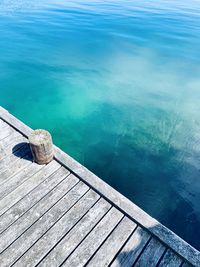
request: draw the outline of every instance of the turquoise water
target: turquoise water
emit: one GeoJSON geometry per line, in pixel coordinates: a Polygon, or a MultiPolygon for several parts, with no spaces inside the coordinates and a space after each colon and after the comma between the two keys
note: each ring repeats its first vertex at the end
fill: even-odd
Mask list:
{"type": "Polygon", "coordinates": [[[200,125],[200,1],[172,1],[118,0],[96,1],[76,0],[72,1],[34,0],[0,0],[0,104],[33,128],[44,128],[50,131],[56,144],[133,201],[197,248],[200,249],[200,125]]]}

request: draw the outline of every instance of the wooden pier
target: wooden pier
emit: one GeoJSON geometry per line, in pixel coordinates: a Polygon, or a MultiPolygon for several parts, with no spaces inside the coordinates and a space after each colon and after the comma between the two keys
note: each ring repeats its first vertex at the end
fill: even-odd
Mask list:
{"type": "Polygon", "coordinates": [[[133,203],[58,148],[54,146],[55,156],[53,160],[46,165],[39,165],[33,162],[27,138],[31,134],[32,130],[4,109],[0,107],[0,267],[15,266],[23,267],[34,266],[46,266],[50,267],[63,266],[75,267],[82,266],[104,267],[105,266],[120,267],[139,266],[144,267],[164,266],[173,267],[200,266],[200,253],[133,203]]]}

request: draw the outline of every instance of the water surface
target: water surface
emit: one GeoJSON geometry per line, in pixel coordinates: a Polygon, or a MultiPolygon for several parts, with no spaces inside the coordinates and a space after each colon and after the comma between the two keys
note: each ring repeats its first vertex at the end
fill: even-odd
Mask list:
{"type": "Polygon", "coordinates": [[[50,131],[56,144],[160,221],[194,246],[200,248],[200,124],[200,1],[157,0],[120,0],[94,1],[76,0],[72,1],[38,0],[0,0],[0,104],[33,128],[44,128],[50,131]]]}

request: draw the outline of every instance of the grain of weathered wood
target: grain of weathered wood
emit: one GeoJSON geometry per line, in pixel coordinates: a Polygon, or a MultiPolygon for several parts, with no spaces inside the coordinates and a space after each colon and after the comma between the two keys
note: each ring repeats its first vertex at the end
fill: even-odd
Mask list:
{"type": "Polygon", "coordinates": [[[119,253],[114,261],[111,265],[113,267],[132,267],[138,257],[142,251],[149,240],[150,236],[150,234],[145,230],[140,227],[137,227],[137,228],[132,235],[128,241],[119,253]]]}
{"type": "MultiPolygon", "coordinates": [[[[2,137],[5,138],[5,137],[3,137],[4,135],[3,131],[4,132],[6,132],[13,133],[14,131],[14,129],[9,125],[5,122],[1,120],[1,124],[0,127],[1,131],[0,132],[1,132],[0,137],[0,139],[2,135],[2,137]]],[[[5,133],[6,137],[8,136],[6,134],[5,133]]]]}
{"type": "Polygon", "coordinates": [[[0,140],[0,160],[1,160],[7,156],[11,154],[21,147],[22,146],[23,146],[26,141],[27,143],[27,139],[19,133],[15,131],[15,132],[2,140],[0,140]]]}
{"type": "Polygon", "coordinates": [[[148,258],[148,267],[155,267],[159,261],[166,249],[165,246],[160,243],[157,239],[153,238],[152,238],[137,261],[134,265],[134,266],[141,267],[146,267],[147,261],[148,258]]]}
{"type": "MultiPolygon", "coordinates": [[[[85,237],[102,218],[108,211],[109,210],[111,206],[108,202],[101,198],[89,211],[74,227],[55,247],[42,261],[38,266],[43,267],[47,267],[51,266],[58,267],[66,259],[85,237]]],[[[49,247],[49,243],[51,245],[54,241],[51,237],[50,233],[48,234],[49,238],[45,237],[44,244],[45,249],[49,247]]],[[[40,254],[42,254],[42,251],[40,251],[40,254]]]]}
{"type": "Polygon", "coordinates": [[[14,132],[14,129],[8,125],[6,125],[2,128],[0,127],[1,130],[0,131],[0,140],[2,140],[14,132]]]}
{"type": "Polygon", "coordinates": [[[123,214],[116,209],[112,208],[92,231],[76,249],[69,257],[64,263],[62,266],[78,267],[83,266],[84,266],[108,236],[120,221],[122,219],[123,215],[123,214]]]}
{"type": "Polygon", "coordinates": [[[55,168],[55,173],[53,169],[52,172],[54,173],[49,176],[41,183],[34,188],[26,195],[22,198],[3,214],[0,218],[0,234],[27,211],[35,205],[42,199],[46,196],[47,199],[51,197],[51,193],[48,197],[47,194],[51,191],[64,179],[69,175],[69,173],[65,168],[61,167],[60,169],[56,169],[56,165],[55,168]]]}
{"type": "Polygon", "coordinates": [[[31,149],[33,156],[34,161],[39,164],[46,164],[50,162],[53,158],[54,155],[53,148],[52,138],[49,132],[48,132],[45,130],[39,129],[32,132],[29,137],[29,141],[31,149]]]}
{"type": "MultiPolygon", "coordinates": [[[[110,205],[104,200],[99,200],[96,205],[91,208],[91,203],[86,202],[82,209],[79,212],[77,209],[77,214],[73,216],[68,214],[64,215],[52,228],[24,255],[20,259],[15,266],[24,267],[28,267],[35,266],[56,244],[65,234],[69,232],[71,228],[75,225],[76,230],[79,230],[77,236],[76,234],[76,239],[73,239],[73,247],[80,238],[81,234],[80,229],[77,229],[76,222],[80,219],[79,223],[79,227],[83,227],[86,221],[84,231],[81,235],[85,235],[98,221],[105,213],[109,209],[110,205]],[[88,212],[82,219],[81,218],[84,214],[84,212],[88,212]]],[[[61,263],[66,257],[66,250],[64,253],[64,259],[61,255],[61,251],[59,251],[59,258],[57,258],[57,261],[49,261],[48,266],[59,266],[59,262],[61,263]],[[55,262],[55,264],[52,263],[55,262]]],[[[69,241],[69,235],[64,239],[69,241]]],[[[80,200],[80,203],[77,205],[82,205],[80,200]]],[[[68,251],[69,253],[69,248],[67,245],[68,251]]]]}
{"type": "Polygon", "coordinates": [[[25,144],[25,145],[19,148],[20,149],[11,154],[1,160],[0,161],[0,172],[7,168],[9,168],[14,162],[23,157],[27,155],[29,155],[29,159],[31,160],[32,159],[29,146],[25,144]]]}
{"type": "Polygon", "coordinates": [[[50,166],[50,164],[45,166],[37,165],[37,169],[33,168],[34,164],[32,163],[33,164],[31,169],[24,169],[22,173],[21,172],[16,175],[17,177],[18,175],[17,179],[14,180],[16,186],[16,182],[20,183],[20,176],[24,181],[25,183],[18,184],[18,188],[17,186],[16,189],[11,192],[1,200],[0,201],[0,215],[2,214],[16,203],[27,194],[36,186],[43,181],[53,172],[60,166],[57,162],[52,162],[50,166]],[[35,171],[38,170],[38,172],[35,171]]]}
{"type": "Polygon", "coordinates": [[[159,264],[159,267],[180,267],[181,263],[182,263],[182,259],[175,254],[172,250],[168,249],[164,255],[164,256],[159,264]]]}
{"type": "Polygon", "coordinates": [[[14,155],[14,153],[19,147],[19,146],[23,146],[25,144],[23,143],[19,144],[19,145],[17,149],[14,149],[13,145],[12,145],[5,147],[4,146],[0,144],[0,160],[1,160],[13,153],[14,155]]]}
{"type": "Polygon", "coordinates": [[[94,202],[98,195],[90,190],[87,194],[89,188],[85,185],[83,183],[79,182],[73,189],[56,204],[35,223],[2,253],[1,252],[0,257],[1,267],[8,266],[13,263],[29,249],[39,238],[59,220],[66,212],[69,212],[68,220],[73,220],[74,217],[78,217],[82,210],[84,211],[85,207],[86,206],[94,202]],[[81,199],[82,206],[78,204],[78,213],[75,203],[81,199]]]}
{"type": "Polygon", "coordinates": [[[0,129],[3,129],[6,125],[6,124],[1,118],[0,120],[0,129]]]}
{"type": "MultiPolygon", "coordinates": [[[[0,198],[2,199],[7,195],[13,191],[20,185],[22,184],[33,175],[39,171],[40,169],[44,167],[44,165],[42,165],[40,166],[34,163],[29,164],[27,167],[23,169],[15,175],[13,176],[8,180],[2,184],[1,183],[0,192],[0,198]]],[[[1,199],[0,201],[1,203],[1,199]]]]}
{"type": "Polygon", "coordinates": [[[7,166],[2,170],[0,172],[0,186],[3,183],[7,183],[7,181],[13,177],[16,174],[25,168],[32,163],[30,160],[30,154],[24,156],[24,157],[17,160],[13,162],[10,166],[11,167],[7,166]]]}
{"type": "Polygon", "coordinates": [[[14,149],[16,145],[20,144],[21,143],[26,142],[27,144],[27,138],[22,135],[22,134],[18,132],[14,129],[14,132],[13,133],[2,140],[0,140],[0,147],[2,147],[4,149],[8,147],[8,146],[12,146],[13,148],[14,149]]]}
{"type": "Polygon", "coordinates": [[[109,265],[112,261],[118,252],[124,244],[136,227],[137,225],[132,221],[126,217],[125,217],[114,230],[108,238],[95,254],[92,258],[87,265],[88,267],[97,266],[100,262],[102,266],[109,266],[109,265]]]}
{"type": "Polygon", "coordinates": [[[52,191],[32,208],[28,211],[22,216],[5,231],[0,235],[0,239],[2,240],[0,244],[0,253],[4,250],[17,238],[27,229],[37,221],[54,205],[66,194],[67,194],[70,189],[78,182],[78,179],[71,175],[68,179],[66,179],[57,187],[52,191]]]}

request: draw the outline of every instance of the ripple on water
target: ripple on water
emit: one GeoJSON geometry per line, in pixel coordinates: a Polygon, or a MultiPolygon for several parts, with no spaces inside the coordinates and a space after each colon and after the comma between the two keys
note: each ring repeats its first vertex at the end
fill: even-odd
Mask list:
{"type": "Polygon", "coordinates": [[[199,198],[200,120],[200,80],[199,76],[200,70],[200,2],[195,0],[188,1],[168,0],[159,1],[153,0],[86,1],[82,0],[65,1],[41,0],[30,1],[26,0],[1,0],[0,9],[1,36],[0,41],[0,104],[15,114],[33,128],[45,128],[51,132],[55,143],[117,189],[196,247],[200,249],[199,241],[197,237],[200,221],[199,198]]]}

